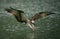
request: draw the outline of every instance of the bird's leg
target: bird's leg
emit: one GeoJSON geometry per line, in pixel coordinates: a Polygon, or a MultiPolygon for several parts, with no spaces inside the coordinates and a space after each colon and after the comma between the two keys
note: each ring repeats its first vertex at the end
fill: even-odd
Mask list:
{"type": "Polygon", "coordinates": [[[35,28],[34,25],[35,24],[32,24],[32,28],[33,32],[35,28]]]}
{"type": "Polygon", "coordinates": [[[35,29],[33,24],[27,23],[30,28],[34,31],[34,29],[35,29]]]}
{"type": "Polygon", "coordinates": [[[27,23],[30,28],[34,31],[34,24],[29,20],[28,19],[27,23]]]}

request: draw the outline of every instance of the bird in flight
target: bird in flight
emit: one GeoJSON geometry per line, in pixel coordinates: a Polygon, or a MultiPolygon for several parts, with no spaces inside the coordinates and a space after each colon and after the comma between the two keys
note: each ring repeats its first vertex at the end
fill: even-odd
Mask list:
{"type": "Polygon", "coordinates": [[[37,20],[37,19],[45,17],[49,15],[54,14],[55,13],[45,12],[41,12],[37,13],[33,16],[32,16],[30,20],[25,14],[24,11],[15,9],[11,7],[9,8],[5,8],[6,11],[10,13],[14,16],[15,16],[16,20],[19,22],[27,24],[34,32],[35,27],[34,26],[35,20],[37,20]]]}

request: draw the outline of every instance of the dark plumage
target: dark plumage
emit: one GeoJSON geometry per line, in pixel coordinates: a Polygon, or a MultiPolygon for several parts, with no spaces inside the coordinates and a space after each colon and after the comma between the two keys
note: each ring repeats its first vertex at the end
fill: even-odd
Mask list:
{"type": "Polygon", "coordinates": [[[25,22],[26,24],[26,19],[24,19],[22,18],[24,14],[25,13],[21,10],[18,10],[11,8],[10,9],[6,8],[5,10],[10,13],[14,15],[18,22],[22,22],[20,23],[25,22]]]}
{"type": "Polygon", "coordinates": [[[32,20],[34,20],[45,17],[52,14],[56,14],[55,13],[47,12],[38,12],[40,13],[36,13],[31,19],[32,20]]]}
{"type": "Polygon", "coordinates": [[[53,14],[55,13],[45,12],[41,12],[37,13],[30,19],[28,19],[24,12],[25,11],[14,9],[10,7],[11,8],[6,8],[5,10],[10,13],[14,15],[17,20],[17,21],[23,23],[24,21],[27,25],[28,24],[29,27],[33,30],[34,30],[34,25],[36,19],[37,21],[37,19],[45,17],[49,15],[53,14]]]}

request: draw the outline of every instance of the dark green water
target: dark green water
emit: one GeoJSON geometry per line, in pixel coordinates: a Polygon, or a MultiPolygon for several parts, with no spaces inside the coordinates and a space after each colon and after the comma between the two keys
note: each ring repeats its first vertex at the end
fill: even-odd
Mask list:
{"type": "Polygon", "coordinates": [[[59,16],[60,12],[60,0],[0,0],[0,39],[60,39],[60,14],[59,16]],[[13,15],[10,14],[5,11],[4,8],[9,8],[10,6],[16,9],[18,9],[23,10],[26,14],[27,15],[30,17],[31,17],[35,14],[42,11],[50,11],[56,13],[56,14],[51,15],[45,18],[36,20],[35,26],[36,28],[34,32],[26,25],[21,23],[17,22],[13,15]]]}

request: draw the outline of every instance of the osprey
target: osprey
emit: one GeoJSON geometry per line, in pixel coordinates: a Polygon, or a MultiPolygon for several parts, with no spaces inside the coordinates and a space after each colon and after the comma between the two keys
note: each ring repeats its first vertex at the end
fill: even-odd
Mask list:
{"type": "Polygon", "coordinates": [[[11,8],[6,8],[5,10],[15,16],[16,20],[19,22],[23,23],[24,22],[25,23],[34,31],[35,28],[34,25],[36,19],[42,18],[52,14],[53,14],[55,13],[45,12],[40,12],[36,14],[30,19],[25,15],[24,11],[15,9],[10,7],[11,8]]]}

